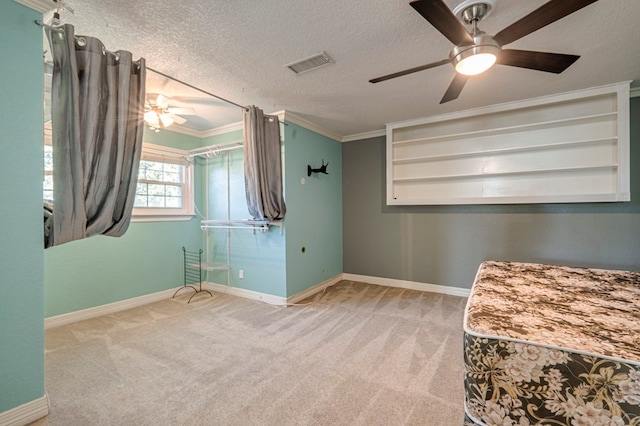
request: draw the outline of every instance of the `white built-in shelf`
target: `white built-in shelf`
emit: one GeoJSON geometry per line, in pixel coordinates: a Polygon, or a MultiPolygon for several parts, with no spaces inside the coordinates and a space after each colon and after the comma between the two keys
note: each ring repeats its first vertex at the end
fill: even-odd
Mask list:
{"type": "Polygon", "coordinates": [[[470,204],[629,201],[629,82],[597,88],[415,120],[387,124],[387,204],[470,204]]]}
{"type": "Polygon", "coordinates": [[[534,169],[528,170],[516,170],[497,172],[489,172],[445,175],[431,176],[403,178],[394,179],[394,182],[400,183],[405,182],[414,182],[439,181],[461,179],[468,179],[492,177],[502,177],[520,175],[549,174],[550,173],[572,173],[582,171],[594,171],[603,170],[610,171],[618,166],[614,164],[610,164],[608,165],[603,165],[585,166],[561,168],[534,169]]]}
{"type": "Polygon", "coordinates": [[[534,130],[542,128],[555,128],[561,125],[583,121],[595,121],[601,119],[616,119],[617,112],[608,112],[606,113],[589,115],[587,116],[573,117],[556,120],[538,122],[488,129],[477,130],[461,133],[427,137],[416,139],[393,141],[394,146],[413,144],[421,144],[432,141],[438,140],[442,141],[447,140],[468,138],[472,136],[487,136],[511,133],[520,133],[534,130]]]}
{"type": "Polygon", "coordinates": [[[617,143],[617,137],[611,137],[573,141],[550,144],[533,144],[528,146],[516,147],[511,147],[470,151],[451,154],[435,155],[419,157],[393,159],[393,164],[422,163],[432,161],[436,161],[456,158],[471,157],[490,154],[505,154],[528,151],[542,150],[544,151],[573,146],[617,143]]]}

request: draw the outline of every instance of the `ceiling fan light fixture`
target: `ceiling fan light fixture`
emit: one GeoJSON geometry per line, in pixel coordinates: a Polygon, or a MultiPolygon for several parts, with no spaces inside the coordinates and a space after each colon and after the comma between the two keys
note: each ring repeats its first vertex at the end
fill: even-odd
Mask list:
{"type": "Polygon", "coordinates": [[[465,75],[477,75],[491,68],[496,62],[501,50],[500,46],[489,36],[483,33],[479,32],[473,36],[474,41],[474,45],[463,45],[454,47],[450,55],[451,60],[456,72],[465,75]]]}
{"type": "Polygon", "coordinates": [[[493,53],[471,53],[467,55],[461,54],[456,57],[455,66],[456,72],[466,75],[477,75],[483,73],[494,65],[497,59],[496,55],[493,53]]]}
{"type": "Polygon", "coordinates": [[[160,124],[160,118],[156,111],[152,110],[151,110],[144,112],[144,121],[149,125],[152,127],[158,127],[160,124]]]}

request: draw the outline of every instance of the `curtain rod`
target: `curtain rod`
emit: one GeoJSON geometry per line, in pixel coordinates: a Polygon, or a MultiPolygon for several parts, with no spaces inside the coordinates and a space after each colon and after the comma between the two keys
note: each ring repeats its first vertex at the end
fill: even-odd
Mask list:
{"type": "Polygon", "coordinates": [[[248,110],[248,107],[239,104],[211,93],[190,84],[171,76],[166,74],[147,66],[146,69],[156,73],[164,77],[168,78],[177,82],[185,85],[193,89],[228,103],[236,106],[244,110],[248,110]]]}
{"type": "MultiPolygon", "coordinates": [[[[248,110],[249,108],[209,92],[192,85],[169,75],[147,66],[146,69],[156,73],[166,78],[168,78],[184,85],[220,100],[238,107],[244,110],[248,110]]],[[[35,24],[48,29],[55,32],[62,32],[65,31],[61,28],[48,25],[39,20],[34,20],[35,24]]]]}
{"type": "Polygon", "coordinates": [[[55,27],[48,25],[43,22],[39,20],[35,20],[34,22],[35,24],[48,29],[55,32],[61,32],[65,31],[63,29],[59,27],[55,27]]]}
{"type": "Polygon", "coordinates": [[[219,145],[211,145],[207,147],[199,148],[190,151],[189,154],[183,157],[188,161],[192,161],[195,157],[202,156],[210,157],[211,156],[216,156],[223,152],[240,149],[244,149],[244,140],[242,139],[237,141],[236,141],[225,144],[219,145]]]}

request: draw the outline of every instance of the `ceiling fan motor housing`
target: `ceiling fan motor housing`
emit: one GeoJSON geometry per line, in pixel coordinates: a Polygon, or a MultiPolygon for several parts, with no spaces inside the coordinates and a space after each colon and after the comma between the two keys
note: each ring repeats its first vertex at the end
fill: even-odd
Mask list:
{"type": "Polygon", "coordinates": [[[460,63],[469,58],[478,55],[493,58],[489,61],[491,66],[501,51],[501,46],[490,36],[478,29],[477,24],[494,10],[495,6],[495,0],[466,0],[457,6],[453,12],[457,16],[466,23],[472,25],[471,35],[473,40],[473,44],[463,44],[455,46],[451,51],[449,56],[452,64],[457,71],[468,75],[472,75],[484,71],[485,67],[481,66],[482,71],[473,71],[471,72],[461,71],[466,67],[460,63]]]}
{"type": "Polygon", "coordinates": [[[490,36],[485,33],[480,31],[473,36],[473,44],[469,45],[463,45],[455,46],[450,53],[450,58],[453,59],[463,53],[475,54],[482,53],[492,53],[497,56],[501,50],[501,46],[490,36]],[[479,48],[485,48],[480,53],[479,48]]]}
{"type": "Polygon", "coordinates": [[[474,20],[478,22],[492,13],[496,7],[496,0],[465,0],[453,9],[453,14],[466,23],[471,24],[474,20]]]}
{"type": "Polygon", "coordinates": [[[453,66],[457,69],[458,64],[465,59],[475,55],[486,54],[490,54],[497,58],[501,51],[501,47],[492,37],[481,31],[477,31],[473,36],[473,45],[463,45],[455,46],[451,51],[449,55],[453,66]]]}

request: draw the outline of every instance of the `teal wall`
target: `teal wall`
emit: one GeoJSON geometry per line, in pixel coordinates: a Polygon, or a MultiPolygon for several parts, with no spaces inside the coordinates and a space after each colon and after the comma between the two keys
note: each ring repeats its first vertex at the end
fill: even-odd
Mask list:
{"type": "Polygon", "coordinates": [[[154,131],[145,126],[143,138],[144,142],[170,147],[178,148],[185,150],[189,150],[201,147],[203,143],[202,139],[197,137],[175,132],[173,132],[166,130],[154,131]]]}
{"type": "Polygon", "coordinates": [[[343,144],[344,272],[379,277],[466,288],[471,286],[479,264],[485,260],[505,260],[640,271],[640,98],[632,98],[631,103],[631,202],[621,203],[504,205],[446,206],[386,206],[385,138],[381,137],[343,144]]]}
{"type": "Polygon", "coordinates": [[[200,247],[201,233],[195,219],[188,222],[158,222],[132,223],[126,234],[118,238],[98,236],[72,242],[47,249],[45,255],[45,282],[46,316],[53,316],[141,296],[176,287],[182,284],[182,247],[200,247]]]}
{"type": "Polygon", "coordinates": [[[287,201],[286,229],[287,227],[286,252],[287,296],[294,295],[335,276],[342,273],[342,162],[341,143],[289,122],[284,128],[285,134],[285,182],[287,201]],[[307,177],[307,164],[319,169],[323,159],[328,165],[327,170],[328,174],[313,174],[307,177]]]}
{"type": "MultiPolygon", "coordinates": [[[[124,236],[118,238],[98,236],[72,242],[45,250],[45,313],[47,317],[76,311],[149,294],[176,287],[182,284],[182,246],[199,248],[202,244],[202,233],[199,226],[199,218],[195,217],[189,221],[167,222],[133,222],[124,236]]],[[[143,141],[187,150],[199,147],[202,143],[199,138],[163,130],[155,132],[145,130],[143,141]]],[[[202,202],[196,179],[196,204],[202,202]]]]}
{"type": "MultiPolygon", "coordinates": [[[[245,195],[243,150],[235,150],[212,157],[198,157],[194,160],[196,205],[200,215],[187,222],[132,223],[126,234],[119,238],[99,236],[50,248],[45,251],[45,315],[53,316],[132,298],[176,287],[182,280],[181,246],[196,250],[201,247],[207,250],[205,235],[199,227],[201,218],[207,216],[213,219],[250,219],[245,195]]],[[[288,209],[284,227],[273,227],[266,233],[242,229],[208,230],[210,259],[217,263],[225,263],[230,252],[230,272],[210,271],[208,281],[281,297],[293,295],[342,273],[341,143],[290,123],[284,127],[285,136],[284,149],[285,198],[288,209]],[[306,176],[306,164],[317,166],[322,159],[329,162],[329,175],[306,176]],[[302,177],[306,177],[306,185],[299,183],[302,177]],[[241,269],[244,277],[238,277],[241,269]]],[[[242,130],[221,135],[201,139],[165,131],[145,133],[145,142],[188,149],[242,140],[242,130]]]]}
{"type": "MultiPolygon", "coordinates": [[[[215,260],[220,263],[226,262],[227,248],[229,243],[231,264],[230,286],[283,297],[288,297],[304,291],[342,273],[342,222],[341,143],[291,123],[281,127],[284,132],[283,152],[284,156],[283,172],[287,211],[283,228],[273,227],[266,233],[243,230],[210,230],[210,252],[215,254],[215,260]],[[306,176],[307,164],[319,168],[322,159],[329,163],[329,174],[306,176]],[[245,278],[239,279],[239,272],[242,268],[245,278]],[[301,184],[301,178],[305,178],[305,185],[301,184]]],[[[226,219],[228,205],[231,219],[250,219],[245,198],[243,150],[236,150],[208,159],[209,217],[213,219],[226,219]]],[[[206,140],[204,144],[220,144],[240,139],[243,134],[239,131],[206,140]]],[[[225,284],[227,278],[226,273],[213,273],[211,281],[225,284]]],[[[205,160],[199,159],[199,168],[205,160]]]]}
{"type": "MultiPolygon", "coordinates": [[[[228,247],[230,256],[229,286],[282,297],[286,297],[285,242],[284,229],[282,236],[279,227],[272,227],[267,233],[245,229],[211,229],[207,231],[209,235],[209,249],[214,261],[218,263],[226,263],[228,247]],[[244,278],[239,278],[239,270],[243,270],[244,278]]],[[[251,219],[246,202],[244,176],[244,161],[243,150],[239,149],[222,153],[218,156],[207,159],[199,158],[197,163],[199,168],[207,168],[209,193],[208,214],[210,219],[251,219]]],[[[204,140],[206,145],[224,144],[242,139],[242,131],[236,131],[204,140]]],[[[208,280],[220,284],[227,284],[227,272],[213,272],[208,280]]]]}
{"type": "Polygon", "coordinates": [[[33,23],[35,19],[42,19],[42,15],[12,1],[1,1],[0,6],[0,38],[3,42],[0,47],[0,162],[0,212],[0,307],[0,413],[44,396],[43,233],[42,198],[43,164],[43,117],[42,30],[33,23]]]}

